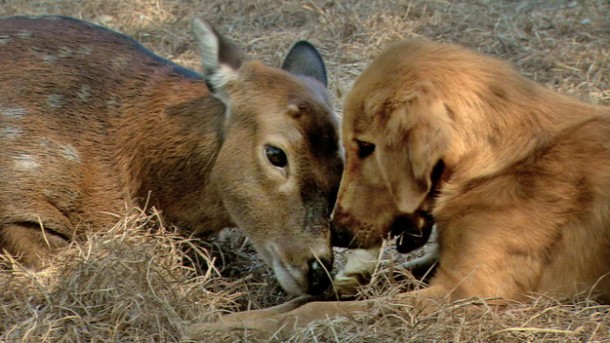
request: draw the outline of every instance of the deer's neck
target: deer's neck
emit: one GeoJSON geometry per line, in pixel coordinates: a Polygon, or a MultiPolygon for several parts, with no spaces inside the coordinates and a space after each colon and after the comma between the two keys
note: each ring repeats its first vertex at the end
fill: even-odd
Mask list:
{"type": "Polygon", "coordinates": [[[232,224],[231,223],[217,191],[210,183],[209,176],[222,143],[223,126],[225,109],[223,104],[211,96],[202,81],[181,76],[166,76],[159,80],[152,80],[143,88],[141,84],[128,96],[123,100],[121,121],[117,128],[117,141],[118,159],[123,176],[126,197],[139,206],[155,206],[161,211],[166,219],[182,228],[195,233],[215,232],[232,224]]]}

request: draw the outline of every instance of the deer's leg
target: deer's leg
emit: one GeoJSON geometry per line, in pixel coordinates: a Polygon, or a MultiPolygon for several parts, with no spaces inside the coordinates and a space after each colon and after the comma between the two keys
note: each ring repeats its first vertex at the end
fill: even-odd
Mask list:
{"type": "MultiPolygon", "coordinates": [[[[306,326],[313,322],[341,317],[348,319],[357,316],[366,315],[375,300],[365,300],[361,301],[344,301],[310,302],[296,308],[283,313],[279,313],[283,305],[273,308],[256,311],[249,311],[225,316],[215,323],[203,323],[191,325],[188,329],[188,335],[190,339],[211,339],[220,342],[227,340],[230,336],[253,337],[260,339],[279,339],[285,334],[306,326]]],[[[438,308],[438,304],[446,295],[444,288],[435,286],[421,290],[404,293],[391,300],[394,303],[414,308],[420,313],[430,312],[438,308]]]]}
{"type": "Polygon", "coordinates": [[[44,228],[40,223],[24,222],[22,223],[12,223],[6,224],[0,227],[0,251],[3,253],[8,253],[26,266],[38,269],[44,265],[44,260],[50,256],[53,252],[68,245],[68,239],[52,231],[44,228]]]}
{"type": "Polygon", "coordinates": [[[188,338],[198,340],[202,339],[220,342],[226,341],[230,336],[255,337],[259,339],[278,339],[283,335],[317,320],[322,320],[339,316],[347,317],[356,312],[368,310],[368,303],[364,301],[334,302],[311,302],[291,310],[281,313],[279,311],[289,308],[282,305],[262,310],[241,312],[222,317],[218,322],[193,324],[188,327],[188,338]]]}

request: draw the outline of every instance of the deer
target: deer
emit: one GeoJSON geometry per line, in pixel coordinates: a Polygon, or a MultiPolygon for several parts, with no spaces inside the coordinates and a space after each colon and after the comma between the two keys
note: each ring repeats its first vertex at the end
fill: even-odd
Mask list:
{"type": "Polygon", "coordinates": [[[74,241],[83,240],[87,232],[104,230],[116,223],[116,214],[129,207],[156,208],[166,220],[188,236],[205,238],[229,227],[240,227],[264,262],[270,266],[283,289],[294,295],[320,294],[331,284],[328,274],[333,262],[329,223],[343,167],[343,153],[338,142],[338,116],[332,109],[325,66],[319,51],[307,41],[295,42],[279,69],[247,56],[234,41],[222,35],[206,20],[195,18],[191,27],[199,49],[203,73],[196,72],[155,54],[127,35],[75,18],[53,16],[0,18],[0,162],[0,252],[29,268],[42,269],[50,258],[74,241]]]}

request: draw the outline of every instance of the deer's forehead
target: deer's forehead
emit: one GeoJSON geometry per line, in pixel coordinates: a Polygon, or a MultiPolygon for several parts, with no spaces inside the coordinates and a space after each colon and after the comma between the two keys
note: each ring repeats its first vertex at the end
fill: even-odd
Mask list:
{"type": "Polygon", "coordinates": [[[317,112],[310,117],[302,121],[304,135],[305,135],[314,153],[326,154],[331,155],[336,153],[339,148],[339,137],[338,118],[330,111],[323,113],[317,112]]]}
{"type": "Polygon", "coordinates": [[[259,98],[266,98],[270,101],[281,103],[295,103],[309,100],[322,103],[329,106],[330,102],[325,87],[319,82],[309,77],[292,74],[284,70],[267,66],[256,60],[245,63],[240,69],[240,77],[231,85],[240,89],[233,95],[238,96],[247,94],[259,98]]]}
{"type": "Polygon", "coordinates": [[[242,66],[242,85],[244,89],[236,95],[242,97],[236,102],[247,107],[255,106],[251,110],[256,113],[259,131],[263,135],[279,136],[289,145],[288,149],[303,150],[309,150],[313,156],[335,156],[339,148],[338,136],[339,124],[338,116],[333,112],[327,91],[321,83],[309,77],[293,75],[283,70],[269,67],[257,61],[251,61],[242,66]]]}

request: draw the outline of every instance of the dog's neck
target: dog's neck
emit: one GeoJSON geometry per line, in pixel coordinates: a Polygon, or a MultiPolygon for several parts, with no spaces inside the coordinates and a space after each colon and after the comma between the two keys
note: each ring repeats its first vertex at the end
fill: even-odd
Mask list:
{"type": "Polygon", "coordinates": [[[500,92],[492,87],[481,89],[474,96],[464,97],[463,93],[458,95],[446,94],[447,106],[454,111],[455,136],[445,161],[449,167],[458,167],[455,171],[464,178],[476,178],[492,175],[529,156],[536,150],[549,145],[560,135],[602,114],[603,108],[589,105],[550,91],[535,83],[523,78],[520,82],[520,87],[508,88],[504,87],[500,92]],[[563,116],[557,116],[557,113],[568,113],[563,116]],[[582,113],[592,113],[584,118],[582,113]],[[581,107],[588,107],[584,111],[581,107]]]}

